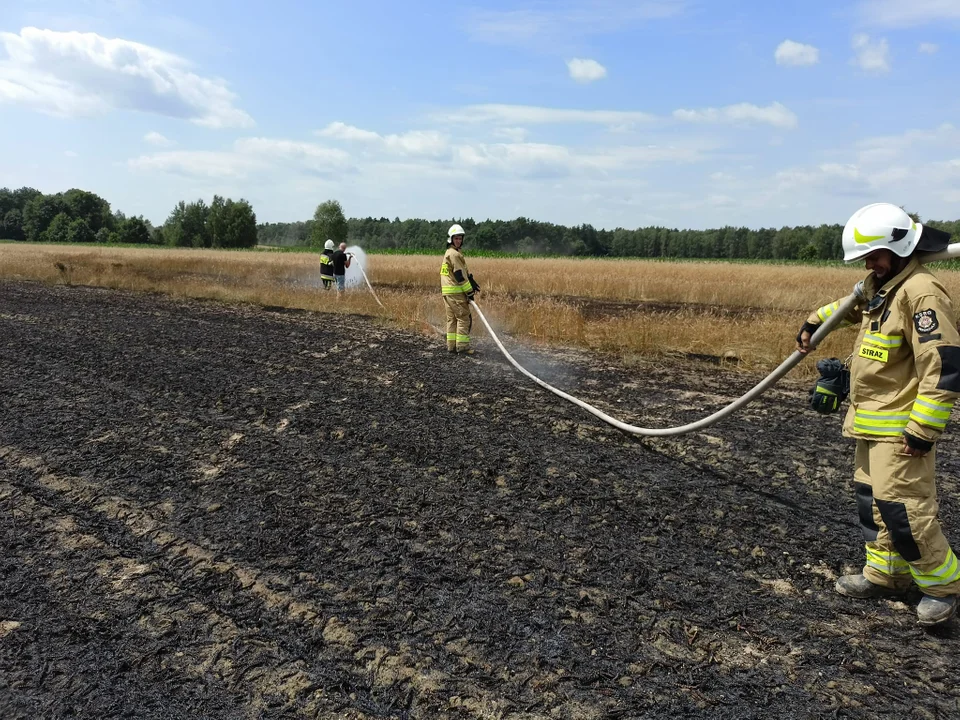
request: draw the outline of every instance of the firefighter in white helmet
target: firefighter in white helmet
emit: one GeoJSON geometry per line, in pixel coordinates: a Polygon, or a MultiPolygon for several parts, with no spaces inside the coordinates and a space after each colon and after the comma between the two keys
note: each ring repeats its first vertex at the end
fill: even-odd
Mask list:
{"type": "Polygon", "coordinates": [[[324,289],[330,289],[335,278],[334,273],[333,255],[334,251],[334,243],[332,239],[326,239],[320,260],[321,266],[321,278],[324,289]]]}
{"type": "Polygon", "coordinates": [[[470,344],[470,334],[472,326],[472,315],[469,304],[480,289],[468,269],[466,261],[461,249],[464,241],[465,234],[463,228],[458,224],[454,224],[448,230],[447,247],[440,270],[441,290],[445,304],[447,349],[449,353],[472,355],[476,353],[470,344]]]}
{"type": "MultiPolygon", "coordinates": [[[[817,363],[822,375],[811,395],[812,406],[820,412],[834,412],[849,390],[850,404],[843,426],[843,435],[856,439],[854,484],[860,524],[865,544],[865,563],[861,573],[839,577],[835,590],[848,597],[870,598],[902,594],[916,584],[923,595],[917,608],[918,622],[926,627],[944,622],[956,612],[960,583],[960,563],[940,527],[935,479],[935,444],[945,428],[956,399],[960,396],[960,339],[955,312],[945,286],[915,258],[915,253],[943,250],[951,236],[915,221],[900,207],[879,202],[858,210],[844,227],[842,242],[845,263],[863,259],[870,273],[862,284],[862,300],[843,322],[861,326],[847,370],[837,359],[817,363]]],[[[834,301],[811,314],[797,337],[799,351],[808,353],[810,336],[840,305],[834,301]]]]}

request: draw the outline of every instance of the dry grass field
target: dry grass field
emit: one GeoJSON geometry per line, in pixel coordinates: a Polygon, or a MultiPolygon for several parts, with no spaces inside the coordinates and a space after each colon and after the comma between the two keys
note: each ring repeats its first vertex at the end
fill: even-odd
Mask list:
{"type": "MultiPolygon", "coordinates": [[[[864,272],[859,266],[849,268],[593,259],[536,259],[468,258],[468,263],[484,289],[479,301],[487,317],[516,342],[575,346],[617,354],[628,361],[632,356],[692,356],[723,361],[752,373],[771,369],[793,350],[792,334],[812,308],[847,294],[864,272]]],[[[386,307],[382,310],[364,286],[341,296],[320,289],[316,254],[202,250],[144,249],[6,244],[0,246],[0,276],[56,284],[94,286],[339,313],[374,316],[432,333],[442,324],[443,310],[437,288],[438,256],[368,255],[366,271],[386,307]]],[[[847,329],[829,337],[821,352],[842,357],[849,349],[853,332],[847,329]]],[[[960,273],[944,270],[940,274],[954,293],[960,292],[960,273]]],[[[792,372],[799,377],[812,375],[813,363],[804,363],[792,372]]],[[[482,338],[484,330],[477,321],[475,333],[482,338]]]]}

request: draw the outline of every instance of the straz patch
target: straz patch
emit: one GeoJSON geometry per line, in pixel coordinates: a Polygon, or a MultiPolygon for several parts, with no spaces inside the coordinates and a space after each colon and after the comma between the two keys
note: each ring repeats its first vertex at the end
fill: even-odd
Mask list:
{"type": "Polygon", "coordinates": [[[939,325],[938,319],[935,310],[931,309],[924,309],[914,315],[914,322],[917,332],[921,334],[928,334],[938,329],[939,325]]]}
{"type": "Polygon", "coordinates": [[[887,349],[879,348],[864,344],[859,348],[859,356],[865,358],[879,362],[885,363],[888,362],[889,352],[887,349]]]}

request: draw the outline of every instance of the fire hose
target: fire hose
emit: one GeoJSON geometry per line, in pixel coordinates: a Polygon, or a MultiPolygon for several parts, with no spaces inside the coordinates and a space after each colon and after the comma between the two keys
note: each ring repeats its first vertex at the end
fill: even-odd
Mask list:
{"type": "MultiPolygon", "coordinates": [[[[517,370],[548,391],[578,406],[607,423],[629,434],[648,437],[678,436],[707,428],[737,411],[759,396],[785,375],[806,356],[796,350],[772,372],[744,395],[720,410],[698,421],[677,427],[655,429],[639,427],[622,422],[599,409],[545,382],[522,367],[508,352],[476,302],[471,301],[485,327],[504,356],[517,370]]],[[[857,284],[853,293],[841,302],[839,307],[814,333],[809,342],[811,351],[826,337],[861,300],[861,283],[857,284]]],[[[960,257],[960,243],[950,245],[943,251],[918,255],[920,262],[924,263],[960,257]]]]}

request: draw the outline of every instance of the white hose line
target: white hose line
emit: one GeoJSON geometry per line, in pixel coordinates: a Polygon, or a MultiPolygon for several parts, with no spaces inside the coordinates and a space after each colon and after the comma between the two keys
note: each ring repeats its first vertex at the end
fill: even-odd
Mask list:
{"type": "Polygon", "coordinates": [[[356,263],[360,270],[363,276],[370,291],[377,302],[381,307],[381,308],[386,309],[374,290],[364,270],[362,264],[358,262],[354,256],[353,260],[357,262],[356,263]]]}
{"type": "MultiPolygon", "coordinates": [[[[473,303],[481,320],[503,354],[514,367],[539,385],[562,398],[571,402],[609,424],[627,433],[640,436],[657,437],[678,436],[706,428],[735,412],[757,397],[773,385],[803,359],[804,355],[796,351],[768,376],[744,395],[726,407],[701,420],[678,427],[657,429],[643,428],[625,423],[541,380],[521,366],[509,353],[491,327],[478,305],[473,303]]],[[[856,304],[857,296],[852,293],[825,323],[815,332],[810,344],[812,349],[829,333],[856,304]]]]}
{"type": "MultiPolygon", "coordinates": [[[[523,368],[508,352],[492,328],[475,300],[473,304],[481,320],[503,354],[514,367],[539,385],[562,398],[573,403],[607,423],[627,433],[640,436],[657,437],[678,436],[706,428],[737,411],[766,391],[803,359],[805,355],[796,350],[772,372],[752,389],[729,405],[713,414],[698,421],[677,427],[657,429],[643,428],[627,424],[580,400],[550,385],[523,368]]],[[[843,301],[838,309],[819,327],[810,340],[811,352],[830,333],[857,304],[858,296],[855,291],[843,301]]],[[[919,254],[918,259],[923,263],[960,257],[960,243],[954,243],[941,252],[919,254]]]]}

